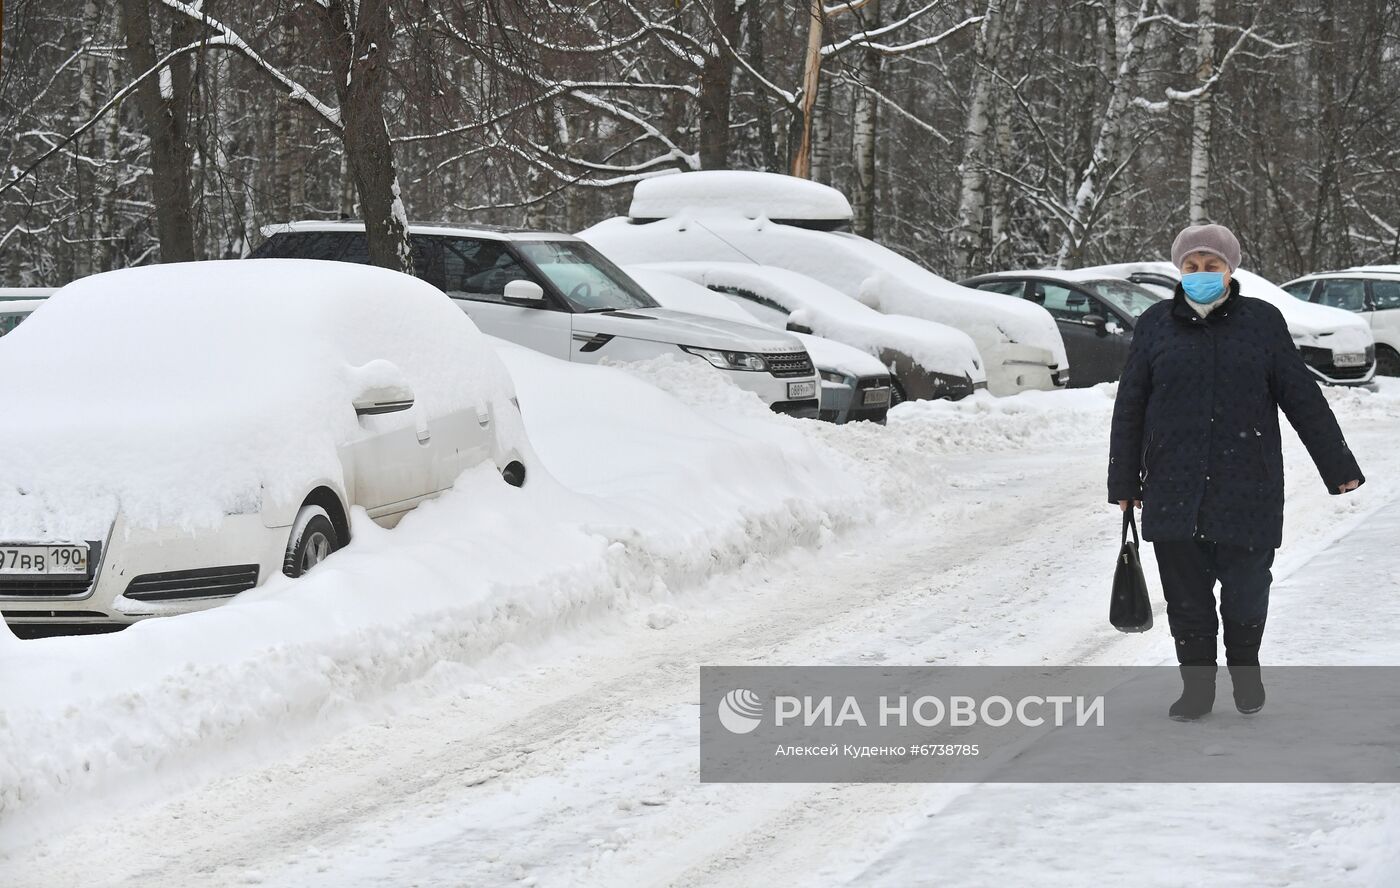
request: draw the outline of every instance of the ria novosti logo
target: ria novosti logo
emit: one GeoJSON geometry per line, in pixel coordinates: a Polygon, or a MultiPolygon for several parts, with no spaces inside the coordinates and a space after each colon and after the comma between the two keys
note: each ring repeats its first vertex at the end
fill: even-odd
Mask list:
{"type": "Polygon", "coordinates": [[[718,718],[725,729],[736,734],[746,734],[753,731],[761,722],[763,714],[762,702],[756,693],[750,690],[741,688],[730,691],[720,701],[717,708],[718,718]]]}

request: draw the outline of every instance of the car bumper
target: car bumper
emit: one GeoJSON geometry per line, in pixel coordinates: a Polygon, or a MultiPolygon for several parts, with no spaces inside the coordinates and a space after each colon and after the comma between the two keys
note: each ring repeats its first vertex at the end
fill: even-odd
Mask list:
{"type": "Polygon", "coordinates": [[[1372,362],[1366,366],[1353,368],[1337,368],[1333,366],[1319,367],[1307,364],[1309,371],[1323,384],[1335,386],[1365,386],[1373,383],[1376,369],[1376,363],[1372,362]]]}
{"type": "Polygon", "coordinates": [[[815,405],[819,399],[821,381],[814,371],[809,375],[790,377],[778,377],[766,372],[752,371],[722,370],[738,387],[757,394],[762,401],[771,407],[778,404],[810,401],[815,405]]]}
{"type": "Polygon", "coordinates": [[[865,377],[861,378],[847,377],[843,384],[823,379],[819,419],[836,424],[859,421],[868,421],[884,424],[891,404],[892,396],[889,377],[865,377]],[[873,392],[877,403],[866,404],[867,392],[873,392]]]}
{"type": "Polygon", "coordinates": [[[9,625],[122,626],[150,617],[174,615],[209,608],[281,571],[286,542],[286,528],[267,528],[259,514],[226,516],[219,525],[193,532],[129,528],[119,519],[103,542],[99,559],[87,588],[70,594],[18,594],[0,582],[0,611],[9,625]]]}

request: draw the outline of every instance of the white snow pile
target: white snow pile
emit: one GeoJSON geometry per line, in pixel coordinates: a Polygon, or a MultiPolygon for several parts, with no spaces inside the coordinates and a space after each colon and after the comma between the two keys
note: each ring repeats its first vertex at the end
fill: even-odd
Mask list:
{"type": "MultiPolygon", "coordinates": [[[[1266,301],[1280,310],[1295,341],[1300,344],[1332,349],[1337,352],[1359,353],[1374,345],[1374,337],[1365,319],[1343,309],[1303,301],[1294,297],[1267,279],[1244,268],[1238,268],[1231,275],[1239,280],[1241,295],[1266,301]]],[[[1169,261],[1151,261],[1100,266],[1077,270],[1076,275],[1125,278],[1135,272],[1152,272],[1180,279],[1180,273],[1169,261]]]]}
{"type": "Polygon", "coordinates": [[[490,465],[467,472],[454,490],[414,511],[393,531],[382,530],[357,511],[353,544],[298,581],[276,576],[225,606],[186,616],[142,622],[118,634],[18,642],[0,629],[0,831],[17,813],[75,796],[181,782],[210,763],[247,756],[291,734],[333,730],[373,710],[388,692],[444,681],[442,664],[470,664],[507,647],[536,644],[582,620],[624,613],[698,587],[713,574],[795,547],[817,547],[843,527],[875,520],[883,508],[865,468],[809,431],[818,424],[777,416],[708,367],[663,358],[634,368],[647,380],[615,368],[574,365],[502,345],[538,457],[524,488],[508,487],[490,465]]]}
{"type": "Polygon", "coordinates": [[[853,215],[850,203],[840,191],[817,182],[790,176],[764,172],[723,170],[687,172],[644,179],[636,184],[628,213],[632,219],[660,219],[685,214],[702,214],[713,212],[741,215],[747,217],[839,223],[849,221],[853,215]]]}
{"type": "MultiPolygon", "coordinates": [[[[791,321],[810,327],[816,335],[845,344],[878,357],[885,349],[897,349],[928,370],[956,375],[970,375],[975,382],[986,379],[976,344],[968,335],[953,327],[916,317],[886,315],[806,275],[778,267],[735,262],[658,262],[628,266],[628,274],[641,275],[648,271],[661,271],[709,286],[741,289],[792,307],[791,321]]],[[[699,312],[702,306],[688,307],[668,301],[671,296],[658,290],[652,294],[669,306],[699,312]]]]}
{"type": "Polygon", "coordinates": [[[0,539],[103,539],[119,511],[127,526],[193,527],[217,523],[226,513],[255,511],[263,496],[300,499],[313,479],[341,477],[337,447],[362,435],[351,403],[370,363],[392,360],[416,393],[413,410],[434,416],[509,397],[509,379],[471,321],[430,285],[393,271],[306,260],[252,260],[173,264],[122,270],[84,278],[60,290],[33,316],[0,341],[0,374],[7,388],[5,422],[0,425],[0,539]]]}

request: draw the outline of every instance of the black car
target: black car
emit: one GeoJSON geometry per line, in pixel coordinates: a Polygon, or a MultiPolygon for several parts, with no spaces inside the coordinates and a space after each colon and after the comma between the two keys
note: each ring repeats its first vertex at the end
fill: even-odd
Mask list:
{"type": "Polygon", "coordinates": [[[1144,310],[1164,298],[1161,294],[1138,284],[1116,278],[1080,277],[1072,272],[1027,271],[994,273],[960,281],[963,286],[1020,297],[1042,306],[1055,318],[1064,342],[1069,363],[1073,369],[1070,387],[1087,387],[1102,382],[1116,381],[1121,374],[1136,321],[1144,310]]]}

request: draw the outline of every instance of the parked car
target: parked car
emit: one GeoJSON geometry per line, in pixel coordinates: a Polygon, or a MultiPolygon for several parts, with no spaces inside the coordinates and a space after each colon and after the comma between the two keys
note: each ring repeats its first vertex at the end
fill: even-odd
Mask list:
{"type": "Polygon", "coordinates": [[[701,171],[649,178],[636,184],[628,217],[606,220],[578,234],[616,261],[625,264],[665,261],[744,262],[788,269],[808,276],[883,313],[924,319],[954,327],[971,337],[980,354],[990,393],[1004,395],[1027,389],[1053,389],[1067,384],[1070,370],[1054,319],[1039,307],[1022,300],[999,298],[958,286],[873,241],[839,229],[850,225],[851,207],[841,193],[818,183],[771,173],[728,171],[701,171]]]}
{"type": "Polygon", "coordinates": [[[0,288],[0,337],[12,330],[42,304],[44,300],[54,292],[52,288],[0,288]]]}
{"type": "Polygon", "coordinates": [[[107,627],[210,607],[279,573],[298,577],[350,541],[352,507],[388,528],[478,464],[494,465],[510,484],[525,484],[529,452],[509,375],[483,335],[434,288],[408,275],[324,261],[196,262],[135,268],[85,277],[61,289],[30,319],[0,342],[0,377],[6,381],[5,423],[0,424],[0,607],[8,624],[107,627]]]}
{"type": "MultiPolygon", "coordinates": [[[[1262,299],[1279,309],[1306,364],[1320,382],[1331,385],[1351,386],[1370,384],[1376,372],[1376,342],[1366,321],[1347,311],[1300,301],[1263,277],[1241,268],[1231,275],[1240,281],[1242,293],[1248,297],[1262,299]]],[[[1181,277],[1170,262],[1143,262],[1100,266],[1082,272],[1123,278],[1172,295],[1181,277]]]]}
{"type": "Polygon", "coordinates": [[[1359,267],[1301,277],[1281,286],[1284,291],[1302,301],[1348,311],[1365,319],[1375,339],[1376,373],[1388,376],[1400,376],[1400,265],[1359,267]]]}
{"type": "Polygon", "coordinates": [[[894,403],[910,399],[960,398],[986,387],[986,374],[974,342],[961,331],[922,319],[882,314],[807,276],[781,268],[738,262],[664,262],[627,266],[632,269],[650,268],[662,270],[688,279],[724,295],[749,314],[771,327],[811,333],[858,349],[877,359],[892,377],[894,403]]]}
{"type": "Polygon", "coordinates": [[[1137,319],[1146,308],[1162,299],[1162,295],[1131,282],[1090,271],[1041,270],[1000,272],[976,277],[959,282],[964,286],[1028,300],[1046,309],[1055,319],[1059,326],[1069,360],[1075,371],[1072,383],[1073,387],[1086,387],[1103,382],[1116,381],[1121,374],[1137,319]]]}
{"type": "MultiPolygon", "coordinates": [[[[854,421],[871,421],[883,424],[891,404],[892,382],[890,372],[877,359],[862,351],[822,337],[806,333],[794,333],[812,358],[821,381],[819,419],[838,424],[854,421]]],[[[742,305],[691,280],[648,266],[628,266],[623,270],[664,306],[692,313],[785,329],[787,325],[764,324],[766,319],[746,311],[742,305]]]]}
{"type": "MultiPolygon", "coordinates": [[[[665,309],[615,265],[584,241],[567,234],[481,226],[463,227],[414,224],[410,228],[416,275],[444,291],[484,332],[565,360],[591,363],[648,359],[665,354],[706,362],[727,374],[740,387],[755,393],[776,412],[815,419],[819,409],[819,379],[809,356],[794,336],[756,326],[665,309]]],[[[251,254],[253,258],[298,257],[361,263],[369,261],[362,222],[298,222],[264,229],[267,239],[251,254]]]]}

